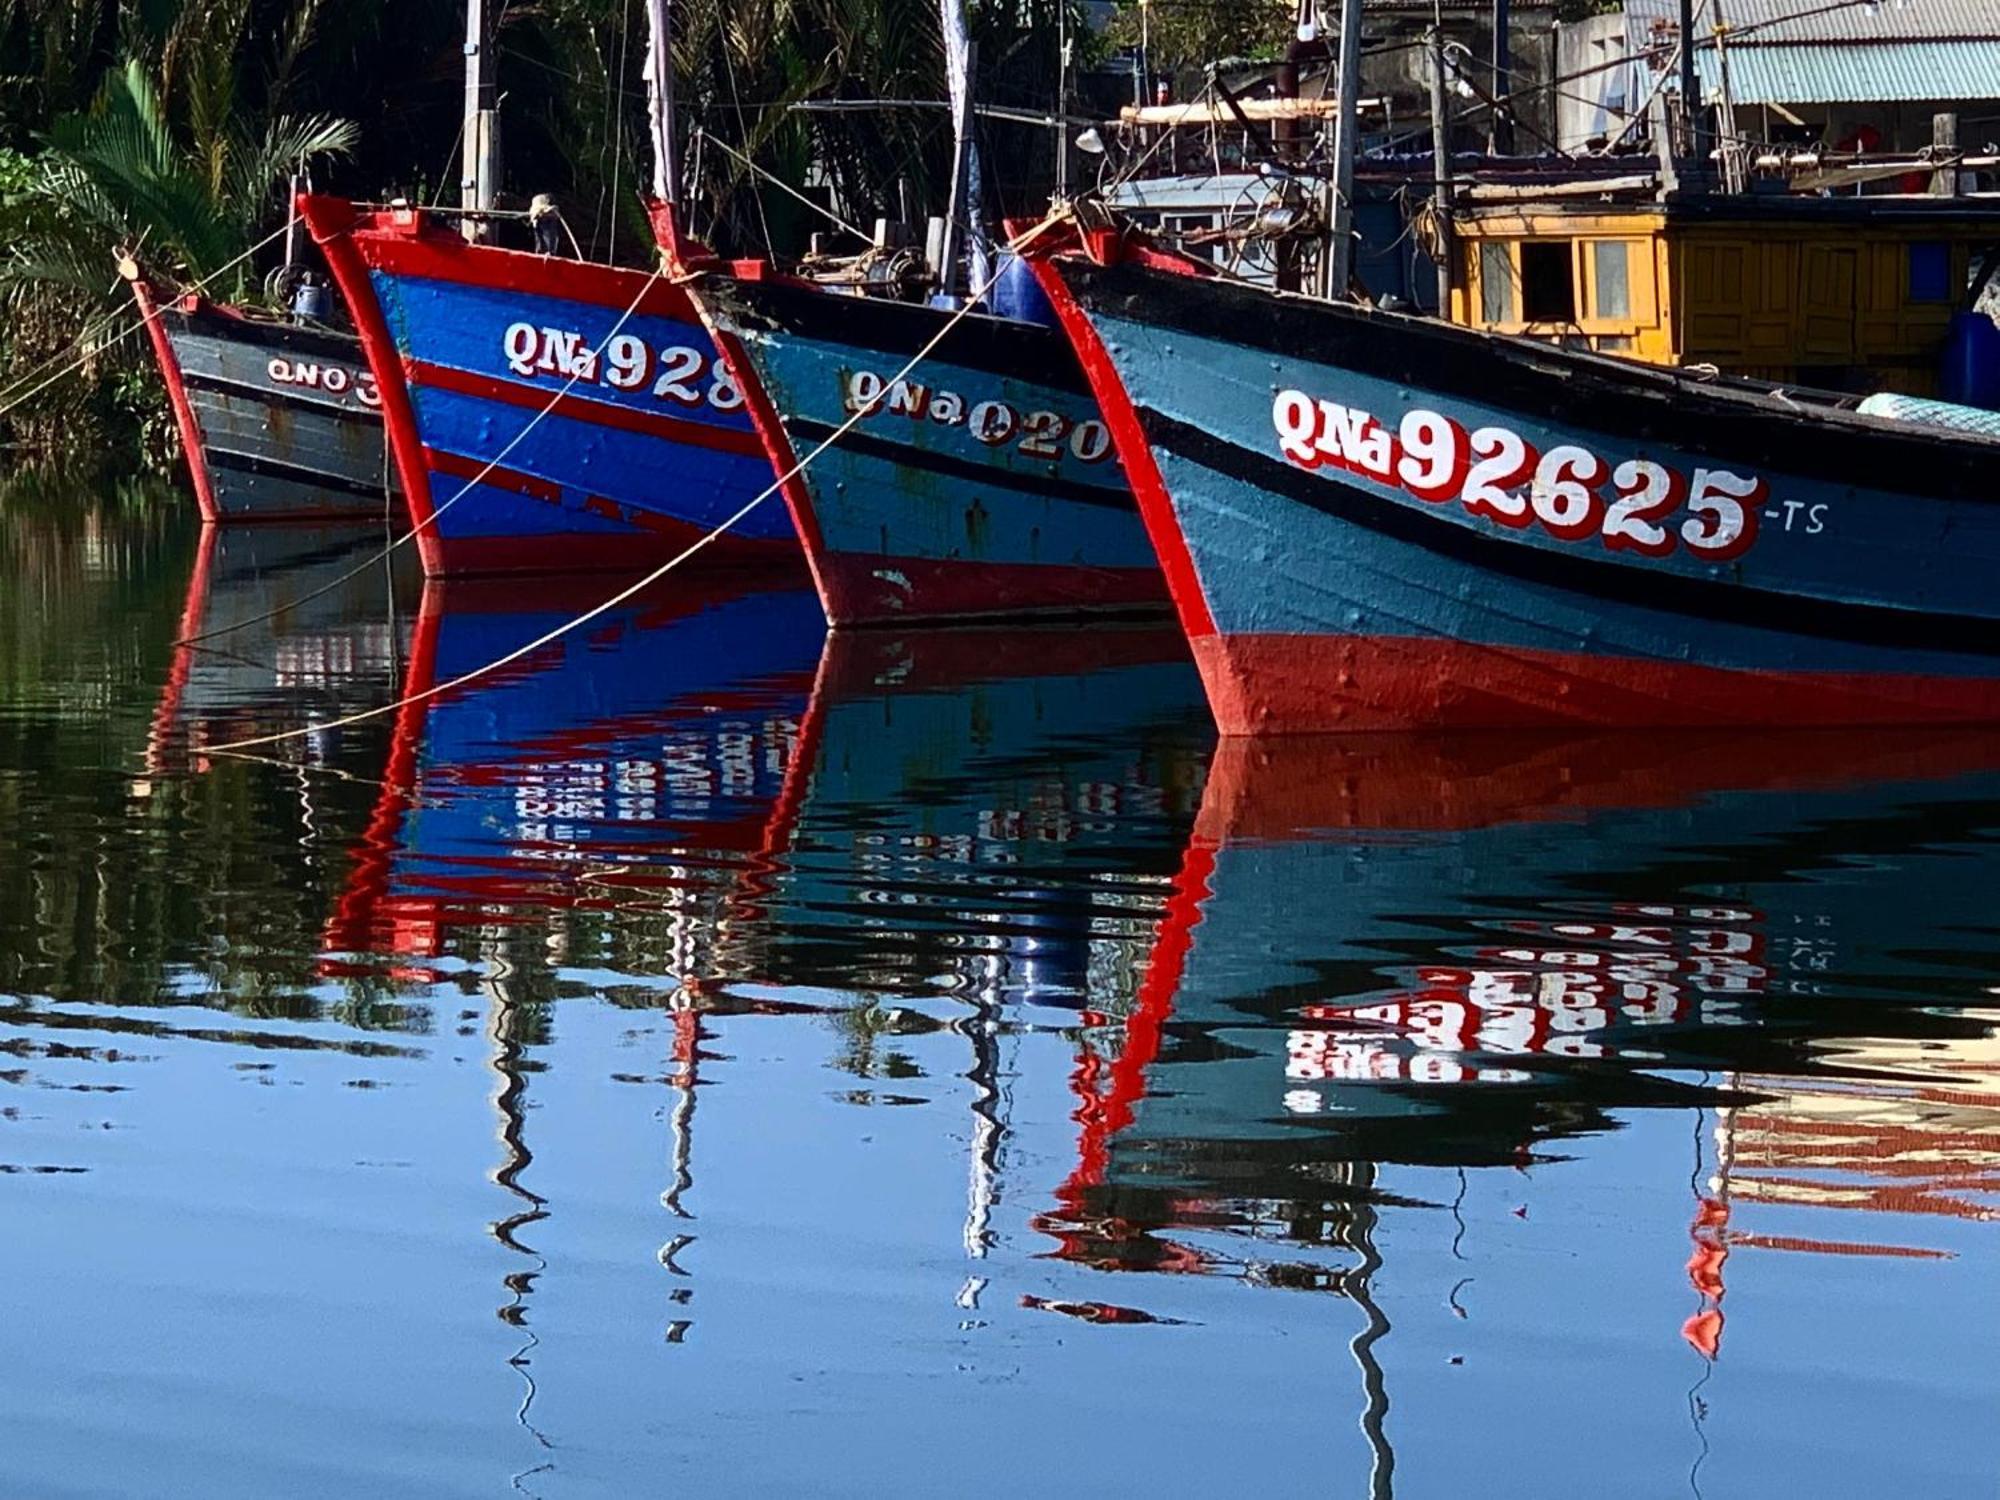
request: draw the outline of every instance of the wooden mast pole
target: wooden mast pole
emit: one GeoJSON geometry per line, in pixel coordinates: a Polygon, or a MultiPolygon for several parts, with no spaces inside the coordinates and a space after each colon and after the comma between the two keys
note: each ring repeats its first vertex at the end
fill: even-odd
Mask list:
{"type": "Polygon", "coordinates": [[[647,0],[648,39],[645,75],[652,149],[652,197],[661,204],[676,206],[682,182],[675,124],[674,70],[671,51],[672,21],[668,0],[647,0]]]}
{"type": "MultiPolygon", "coordinates": [[[[467,0],[464,51],[466,63],[461,195],[461,207],[476,216],[493,209],[497,195],[500,150],[497,82],[492,65],[492,43],[486,0],[467,0]]],[[[490,237],[490,224],[481,218],[469,217],[462,224],[466,239],[478,242],[490,237]]]]}

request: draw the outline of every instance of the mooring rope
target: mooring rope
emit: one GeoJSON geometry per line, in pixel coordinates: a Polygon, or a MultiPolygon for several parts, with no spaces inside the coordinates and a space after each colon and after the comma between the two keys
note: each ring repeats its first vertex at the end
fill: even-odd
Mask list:
{"type": "Polygon", "coordinates": [[[646,294],[664,275],[664,266],[656,265],[623,313],[588,357],[575,360],[570,377],[516,434],[444,503],[434,507],[428,516],[350,570],[310,592],[287,601],[263,613],[209,631],[178,638],[174,645],[195,645],[274,618],[337,589],[369,569],[387,560],[392,554],[434,524],[447,511],[482,482],[559,404],[603,355],[611,342],[635,313],[646,294]]]}
{"type": "MultiPolygon", "coordinates": [[[[21,387],[36,376],[26,375],[10,389],[0,393],[0,417],[67,377],[164,314],[169,304],[160,302],[153,310],[106,341],[97,344],[69,364],[42,379],[30,389],[22,391],[21,387]]],[[[288,231],[283,226],[230,261],[187,287],[188,291],[200,291],[283,236],[288,231]]],[[[82,342],[123,315],[114,311],[75,336],[73,344],[82,342]]]]}
{"type": "MultiPolygon", "coordinates": [[[[641,578],[581,614],[473,670],[387,704],[304,727],[203,748],[205,753],[218,756],[324,733],[379,718],[431,700],[492,674],[551,644],[644,591],[710,545],[805,470],[874,410],[864,403],[811,450],[748,502],[682,551],[641,578]]],[[[908,377],[981,302],[999,278],[1002,268],[997,268],[965,301],[885,385],[885,389],[908,377]]],[[[1009,241],[1001,249],[1016,254],[1043,233],[1071,216],[1066,204],[1009,241]]]]}

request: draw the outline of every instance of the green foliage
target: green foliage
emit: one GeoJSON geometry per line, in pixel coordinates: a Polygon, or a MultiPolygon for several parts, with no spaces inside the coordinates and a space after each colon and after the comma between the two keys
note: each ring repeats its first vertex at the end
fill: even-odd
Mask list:
{"type": "Polygon", "coordinates": [[[228,85],[213,76],[193,91],[187,141],[177,140],[148,69],[136,59],[108,76],[93,109],[56,120],[24,186],[7,197],[0,220],[10,252],[0,266],[0,290],[47,281],[88,293],[103,288],[110,246],[141,246],[148,258],[198,278],[214,272],[240,256],[275,204],[274,193],[297,163],[352,148],[356,127],[321,116],[272,118],[253,133],[218,104],[228,85]]]}
{"type": "MultiPolygon", "coordinates": [[[[356,127],[323,114],[262,113],[256,103],[281,96],[270,79],[296,68],[320,0],[298,0],[267,68],[246,92],[244,76],[252,0],[213,0],[181,6],[147,50],[103,71],[87,106],[69,109],[46,122],[32,155],[16,147],[0,150],[0,307],[8,315],[0,344],[0,390],[12,395],[20,372],[82,359],[81,380],[54,387],[8,421],[15,433],[46,458],[99,447],[107,428],[143,428],[158,398],[141,400],[128,376],[146,356],[137,340],[109,343],[110,319],[127,296],[111,272],[114,249],[136,248],[151,266],[191,279],[205,277],[239,259],[280,207],[280,190],[296,165],[352,150],[356,127]]],[[[66,96],[78,85],[72,60],[66,58],[42,82],[42,96],[66,96]]],[[[75,36],[74,11],[49,4],[50,36],[75,36]]],[[[145,16],[135,11],[120,27],[125,40],[146,47],[145,16]]],[[[240,297],[255,277],[247,268],[216,291],[240,297]]]]}
{"type": "Polygon", "coordinates": [[[1136,47],[1145,42],[1150,70],[1155,76],[1182,79],[1199,74],[1212,62],[1230,58],[1272,59],[1280,55],[1294,31],[1296,7],[1285,0],[1122,0],[1105,34],[1106,41],[1118,47],[1136,47]]]}
{"type": "MultiPolygon", "coordinates": [[[[455,199],[462,92],[463,0],[0,0],[0,392],[15,372],[77,355],[76,335],[117,306],[110,254],[119,243],[139,245],[150,265],[198,277],[229,261],[277,225],[285,174],[301,156],[317,157],[316,185],[361,198],[455,199]]],[[[675,55],[695,229],[723,249],[795,251],[828,222],[761,174],[835,203],[855,223],[907,207],[917,217],[942,211],[952,132],[942,107],[804,112],[806,100],[942,100],[944,74],[937,0],[677,0],[675,55]]],[[[554,194],[587,255],[632,261],[652,253],[639,195],[650,178],[650,149],[640,68],[646,32],[641,0],[542,0],[501,8],[495,54],[502,85],[503,206],[521,206],[538,191],[554,194]]],[[[982,102],[1047,110],[1057,94],[1058,7],[1067,7],[1069,36],[1088,51],[1082,0],[972,0],[982,102]]],[[[144,354],[132,340],[89,365],[90,390],[52,392],[31,441],[100,445],[104,421],[122,422],[128,403],[111,385],[144,354]]],[[[987,180],[1018,195],[986,204],[993,215],[1034,210],[1052,175],[1056,141],[1049,129],[985,120],[979,126],[987,180]]],[[[242,282],[216,288],[226,296],[255,285],[268,257],[242,282]]]]}

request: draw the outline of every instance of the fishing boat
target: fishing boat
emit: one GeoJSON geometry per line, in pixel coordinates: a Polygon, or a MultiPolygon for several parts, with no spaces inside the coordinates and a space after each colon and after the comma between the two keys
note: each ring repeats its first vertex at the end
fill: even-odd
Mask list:
{"type": "MultiPolygon", "coordinates": [[[[770,463],[746,412],[744,396],[682,289],[655,273],[467,241],[452,218],[404,203],[371,209],[336,197],[306,196],[300,207],[354,315],[380,388],[389,437],[427,575],[644,570],[665,561],[714,529],[770,484],[770,463]]],[[[797,543],[783,507],[766,504],[746,515],[713,545],[715,558],[754,563],[797,559],[797,543]]]]}
{"type": "Polygon", "coordinates": [[[198,292],[177,290],[126,255],[119,262],[144,321],[166,390],[201,515],[208,522],[311,521],[382,516],[393,503],[384,447],[380,395],[357,338],[341,330],[211,301],[198,292]]]}
{"type": "Polygon", "coordinates": [[[703,273],[689,291],[718,329],[718,342],[737,374],[802,540],[829,622],[836,627],[931,619],[1128,611],[1164,605],[1165,589],[1106,427],[1064,339],[1055,328],[979,312],[963,316],[923,303],[843,295],[757,262],[703,273]],[[928,348],[920,368],[902,377],[903,368],[928,348]]]}
{"type": "Polygon", "coordinates": [[[1332,730],[1603,725],[1810,725],[2000,720],[2000,601],[1990,584],[2000,553],[1999,436],[1988,414],[1963,411],[1943,427],[1865,416],[1846,398],[1676,369],[1349,304],[1231,284],[1089,212],[1068,245],[1036,254],[1036,271],[1077,347],[1131,478],[1221,729],[1230,735],[1332,730]]]}
{"type": "Polygon", "coordinates": [[[486,9],[468,5],[464,202],[455,214],[401,202],[371,207],[332,197],[305,196],[299,206],[351,309],[380,388],[390,443],[427,575],[644,571],[703,541],[709,560],[755,564],[797,562],[795,533],[782,505],[752,503],[771,486],[770,467],[739,386],[684,292],[659,271],[585,262],[551,251],[561,242],[560,214],[538,219],[535,250],[508,248],[498,241],[511,216],[496,211],[498,90],[486,9]]]}
{"type": "MultiPolygon", "coordinates": [[[[784,270],[768,259],[724,262],[679,237],[675,229],[671,129],[661,126],[655,231],[717,339],[779,479],[830,623],[837,628],[902,621],[1093,613],[1164,607],[1165,589],[1111,439],[1073,354],[1022,268],[1003,264],[998,277],[981,274],[982,251],[965,283],[974,312],[956,294],[960,240],[979,242],[976,157],[970,139],[969,76],[962,62],[949,70],[959,137],[952,196],[935,265],[887,241],[810,276],[784,270]]],[[[664,56],[665,9],[649,5],[656,53],[664,56]]],[[[948,48],[965,23],[957,6],[945,6],[948,48]]],[[[671,66],[657,61],[648,77],[671,87],[671,66]]],[[[654,119],[671,122],[670,99],[654,119]]]]}

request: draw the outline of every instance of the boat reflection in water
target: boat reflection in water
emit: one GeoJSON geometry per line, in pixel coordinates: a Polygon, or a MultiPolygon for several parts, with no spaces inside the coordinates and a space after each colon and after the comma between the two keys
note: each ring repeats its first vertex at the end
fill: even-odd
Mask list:
{"type": "Polygon", "coordinates": [[[954,995],[982,1006],[1021,1002],[1076,1011],[1092,993],[1128,991],[1138,940],[1150,932],[1193,810],[1211,736],[1202,722],[1199,686],[1177,631],[1159,624],[1122,627],[958,630],[900,636],[863,632],[830,636],[802,737],[796,775],[771,829],[772,878],[765,897],[763,977],[779,983],[835,986],[874,995],[954,995]]]}
{"type": "MultiPolygon", "coordinates": [[[[703,931],[757,850],[787,772],[824,631],[809,587],[771,587],[754,573],[721,580],[689,572],[474,682],[404,706],[394,726],[382,793],[327,940],[334,954],[388,954],[414,960],[495,955],[545,977],[554,968],[600,964],[630,975],[677,978],[707,973],[703,931]]],[[[529,644],[604,599],[612,586],[583,578],[570,583],[432,582],[424,589],[403,696],[412,700],[529,644]]]]}
{"type": "MultiPolygon", "coordinates": [[[[516,582],[430,581],[425,587],[379,798],[324,941],[323,972],[362,982],[455,982],[481,1001],[499,1158],[491,1177],[513,1200],[488,1231],[514,1258],[497,1314],[524,1336],[508,1363],[524,1386],[517,1420],[546,1447],[534,1417],[537,1392],[530,1299],[545,1263],[532,1228],[554,1211],[536,1182],[527,1124],[534,1049],[550,1042],[550,1001],[594,991],[669,1011],[673,1022],[667,1085],[673,1180],[661,1203],[679,1219],[692,1177],[693,1123],[710,977],[728,968],[739,936],[729,910],[755,866],[795,749],[824,629],[813,591],[741,573],[722,580],[689,571],[460,689],[445,686],[551,633],[616,590],[603,580],[516,582]]],[[[678,1235],[659,1250],[660,1263],[677,1276],[678,1235]]]]}
{"type": "MultiPolygon", "coordinates": [[[[1912,1266],[1959,1250],[1949,1234],[1994,1212],[2000,1048],[1995,1048],[1992,808],[2000,805],[2000,749],[1963,734],[1368,737],[1214,743],[1197,678],[1174,632],[1147,627],[840,635],[824,642],[813,595],[689,577],[484,679],[401,712],[376,809],[326,941],[329,972],[483,994],[507,1214],[491,1230],[517,1256],[500,1313],[527,1335],[551,1170],[533,1167],[526,1111],[554,997],[591,995],[673,1016],[661,1075],[613,1078],[668,1086],[670,1343],[691,1326],[683,1218],[704,1207],[717,1238],[755,1233],[788,1168],[869,1218],[888,1190],[810,1098],[788,1117],[706,1090],[731,1015],[802,1013],[835,1032],[833,1057],[788,1058],[781,1028],[727,1066],[758,1085],[845,1070],[837,1105],[923,1103],[962,1067],[966,1177],[960,1305],[969,1331],[1024,1307],[1026,1349],[1067,1315],[1095,1324],[1260,1324],[1259,1313],[1199,1296],[1228,1277],[1271,1293],[1326,1292],[1326,1318],[1261,1315],[1348,1344],[1375,1494],[1393,1489],[1399,1435],[1461,1424],[1476,1444],[1498,1429],[1546,1319],[1584,1330],[1580,1369],[1611,1353],[1640,1388],[1671,1358],[1708,1371],[1724,1350],[1724,1297],[1770,1313],[1730,1338],[1764,1351],[1787,1309],[1828,1296],[1826,1266],[1866,1255],[1912,1266]],[[691,1194],[696,1097],[751,1120],[817,1122],[752,1154],[722,1126],[707,1151],[756,1177],[691,1194]],[[1523,1240],[1551,1223],[1561,1248],[1523,1240]]],[[[454,585],[425,594],[404,686],[424,690],[507,653],[591,603],[454,585]]],[[[717,1301],[739,1316],[785,1287],[722,1277],[717,1301]]],[[[1403,1441],[1405,1487],[1424,1492],[1439,1450],[1403,1441]]],[[[1854,1330],[1893,1316],[1871,1293],[1844,1286],[1854,1330]]],[[[533,1401],[527,1344],[512,1360],[533,1401]]]]}
{"type": "MultiPolygon", "coordinates": [[[[306,727],[387,702],[395,689],[408,624],[396,610],[397,583],[414,575],[412,558],[375,560],[387,541],[379,522],[202,530],[166,678],[155,712],[146,755],[148,772],[207,767],[203,747],[306,727]]],[[[334,733],[303,736],[300,759],[315,766],[331,763],[334,733]]]]}
{"type": "MultiPolygon", "coordinates": [[[[325,941],[327,972],[396,982],[452,980],[483,995],[502,1159],[494,1178],[518,1201],[492,1232],[530,1267],[511,1274],[503,1316],[522,1325],[540,1260],[523,1233],[552,1210],[534,1186],[525,1122],[532,1049],[547,1040],[549,999],[594,991],[672,1013],[672,1181],[661,1200],[678,1217],[693,1175],[691,1129],[711,1016],[813,1010],[830,1014],[857,1073],[874,1072],[860,1056],[882,1032],[953,1024],[913,1010],[890,1015],[877,1003],[892,996],[963,1001],[975,1096],[967,1253],[984,1255],[1003,1135],[998,1037],[1009,1002],[1061,1006],[1068,1025],[1091,992],[1105,1005],[1127,991],[1192,817],[1211,740],[1193,667],[1171,627],[824,638],[818,600],[808,588],[769,589],[733,576],[719,583],[680,580],[492,676],[404,708],[396,723],[380,800],[325,941]]],[[[527,610],[519,586],[431,582],[415,629],[404,695],[413,697],[532,641],[592,601],[553,601],[538,587],[527,610]]],[[[678,1235],[658,1252],[670,1275],[683,1276],[678,1235]]]]}
{"type": "MultiPolygon", "coordinates": [[[[1144,978],[1125,1009],[1091,1018],[1076,1075],[1080,1140],[1077,1167],[1036,1222],[1066,1259],[1103,1270],[1212,1273],[1351,1296],[1378,1492],[1392,1471],[1378,1342],[1389,1325],[1373,1293],[1380,1216],[1437,1197],[1437,1170],[1560,1161],[1555,1144],[1628,1127],[1638,1110],[1693,1109],[1706,1123],[1690,1212],[1692,1312],[1680,1332],[1704,1356],[1720,1352],[1724,1262],[1734,1248],[1908,1257],[1944,1251],[1830,1228],[1822,1211],[1805,1233],[1755,1224],[1767,1204],[1990,1219],[2000,1182],[2000,1054],[1988,990],[2000,958],[1990,906],[2000,854],[1989,828],[2000,793],[2000,750],[1977,734],[1350,737],[1222,743],[1144,978]]],[[[1646,1194],[1689,1192],[1688,1162],[1629,1189],[1646,1194]]]]}

